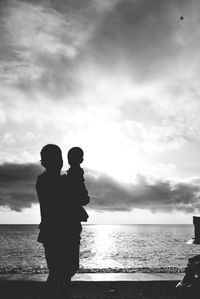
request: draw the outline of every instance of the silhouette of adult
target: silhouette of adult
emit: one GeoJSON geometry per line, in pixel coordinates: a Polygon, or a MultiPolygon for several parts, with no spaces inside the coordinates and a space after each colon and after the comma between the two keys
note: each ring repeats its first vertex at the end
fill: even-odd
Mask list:
{"type": "Polygon", "coordinates": [[[71,206],[67,200],[67,186],[60,173],[63,165],[62,153],[60,148],[56,145],[52,144],[48,144],[41,149],[41,164],[45,169],[45,171],[37,177],[36,188],[40,205],[41,216],[40,231],[37,241],[43,244],[49,273],[47,281],[47,298],[54,298],[59,289],[60,298],[67,298],[65,296],[68,292],[72,276],[75,274],[79,267],[79,251],[81,227],[78,215],[76,215],[76,210],[71,206]]]}

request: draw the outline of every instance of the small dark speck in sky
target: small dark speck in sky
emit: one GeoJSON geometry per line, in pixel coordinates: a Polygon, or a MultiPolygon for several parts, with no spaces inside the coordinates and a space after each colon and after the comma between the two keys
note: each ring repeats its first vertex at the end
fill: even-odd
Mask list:
{"type": "Polygon", "coordinates": [[[185,18],[182,16],[181,15],[180,20],[183,20],[185,18]]]}

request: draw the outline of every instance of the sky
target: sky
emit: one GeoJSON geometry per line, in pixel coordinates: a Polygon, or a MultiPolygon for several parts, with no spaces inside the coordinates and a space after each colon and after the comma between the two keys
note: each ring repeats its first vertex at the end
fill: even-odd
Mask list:
{"type": "Polygon", "coordinates": [[[199,159],[200,137],[200,83],[199,79],[200,61],[199,51],[200,43],[200,2],[196,0],[46,0],[30,1],[10,0],[0,2],[0,174],[0,223],[40,223],[40,213],[35,187],[36,178],[43,170],[40,164],[40,149],[48,143],[58,144],[62,150],[64,162],[63,173],[68,169],[67,152],[72,146],[80,146],[84,151],[84,167],[86,184],[91,198],[90,204],[86,208],[89,215],[88,223],[116,224],[143,223],[192,223],[192,216],[200,214],[200,163],[199,159]]]}

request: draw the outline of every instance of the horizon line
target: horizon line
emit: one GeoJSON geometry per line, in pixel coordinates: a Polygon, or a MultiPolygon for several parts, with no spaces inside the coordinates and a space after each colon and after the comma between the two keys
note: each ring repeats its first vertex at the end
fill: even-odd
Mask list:
{"type": "MultiPolygon", "coordinates": [[[[194,225],[191,223],[82,223],[83,226],[92,225],[194,225]]],[[[0,225],[35,225],[33,226],[38,225],[39,227],[39,224],[37,223],[0,223],[0,225]]]]}

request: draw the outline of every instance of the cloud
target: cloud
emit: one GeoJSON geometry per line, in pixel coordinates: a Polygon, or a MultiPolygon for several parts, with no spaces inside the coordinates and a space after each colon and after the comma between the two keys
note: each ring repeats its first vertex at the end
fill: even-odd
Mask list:
{"type": "MultiPolygon", "coordinates": [[[[105,171],[112,176],[121,177],[130,182],[133,171],[147,173],[144,169],[151,169],[152,164],[175,164],[179,172],[195,174],[199,172],[198,160],[199,146],[199,85],[198,81],[199,63],[199,2],[174,0],[164,1],[97,0],[21,1],[14,0],[0,2],[0,38],[1,42],[0,67],[1,86],[0,91],[0,120],[2,132],[1,153],[0,161],[19,162],[37,161],[38,153],[43,145],[50,142],[56,143],[66,148],[75,144],[81,144],[88,155],[87,162],[89,167],[101,171],[105,171]],[[32,132],[30,136],[25,135],[27,131],[32,132]],[[180,20],[180,15],[184,15],[184,20],[180,20]],[[117,170],[127,169],[126,173],[117,170]]],[[[141,197],[145,197],[144,189],[157,192],[156,186],[163,183],[162,188],[168,182],[161,180],[149,185],[148,180],[143,186],[138,180],[138,190],[135,185],[126,186],[111,180],[110,184],[116,197],[117,193],[126,198],[130,198],[130,208],[134,207],[134,192],[141,197]]],[[[168,183],[168,198],[175,195],[170,182],[168,183]]],[[[100,176],[97,183],[103,187],[100,176]]],[[[192,194],[193,182],[189,186],[192,194]]],[[[107,200],[102,198],[105,208],[107,200]]],[[[102,197],[107,192],[103,189],[102,197]]],[[[176,185],[178,190],[183,187],[176,185]]]]}
{"type": "Polygon", "coordinates": [[[130,211],[135,208],[144,209],[148,209],[154,212],[162,211],[163,212],[170,212],[174,210],[181,210],[187,213],[194,212],[200,209],[200,185],[196,183],[197,181],[188,183],[154,179],[150,181],[143,176],[138,177],[138,181],[133,184],[122,184],[106,175],[95,175],[88,172],[87,183],[88,189],[92,199],[89,207],[101,211],[130,211]]]}
{"type": "Polygon", "coordinates": [[[37,197],[34,186],[37,176],[41,172],[41,168],[37,165],[33,164],[16,164],[6,163],[1,165],[0,166],[0,206],[9,208],[18,212],[25,208],[31,207],[31,205],[37,203],[37,197]]]}
{"type": "Polygon", "coordinates": [[[136,1],[126,0],[124,1],[116,1],[112,8],[105,13],[102,17],[102,21],[96,29],[95,34],[88,45],[89,49],[89,55],[98,63],[100,68],[108,69],[112,69],[126,72],[132,75],[136,79],[144,81],[148,81],[163,76],[167,77],[172,66],[178,65],[195,39],[195,34],[191,32],[191,38],[187,47],[182,39],[186,31],[189,32],[194,25],[194,31],[197,20],[193,10],[192,12],[187,1],[160,1],[156,0],[150,1],[136,1]],[[180,22],[180,14],[185,13],[186,22],[180,22]],[[193,17],[193,24],[187,20],[193,17]]]}
{"type": "Polygon", "coordinates": [[[50,98],[56,97],[57,100],[64,95],[70,94],[71,92],[81,88],[81,83],[77,75],[78,71],[77,65],[80,63],[78,56],[81,49],[87,41],[93,29],[92,25],[87,20],[87,18],[78,7],[76,12],[72,6],[63,14],[64,10],[61,12],[57,9],[52,8],[53,5],[46,5],[42,3],[36,3],[21,1],[7,1],[2,5],[1,24],[1,29],[2,33],[1,38],[2,43],[5,49],[0,55],[1,65],[1,76],[4,81],[34,96],[34,92],[39,91],[49,95],[50,98]]]}
{"type": "Polygon", "coordinates": [[[79,93],[85,88],[86,74],[91,68],[94,72],[102,70],[104,74],[116,74],[116,71],[133,79],[144,82],[164,76],[172,75],[172,69],[176,66],[183,65],[191,47],[196,54],[198,47],[196,43],[197,35],[196,23],[198,16],[190,9],[191,5],[184,1],[133,1],[129,0],[105,1],[92,0],[84,1],[50,1],[46,2],[40,1],[16,1],[4,1],[1,5],[0,39],[2,43],[0,56],[1,64],[1,77],[6,82],[14,85],[33,97],[38,92],[44,93],[51,99],[65,99],[72,93],[79,93]],[[179,20],[182,13],[186,14],[184,22],[179,20]],[[188,20],[193,19],[193,24],[188,20]],[[187,37],[187,43],[183,42],[187,37]]]}
{"type": "MultiPolygon", "coordinates": [[[[10,87],[19,89],[25,94],[27,100],[41,98],[56,100],[71,101],[75,105],[80,103],[85,90],[98,98],[94,91],[106,87],[98,85],[100,80],[108,81],[108,86],[112,77],[119,73],[120,77],[117,83],[121,86],[121,79],[126,77],[130,79],[130,84],[134,84],[138,80],[143,84],[154,79],[164,78],[166,83],[169,76],[183,74],[182,67],[187,64],[187,68],[194,63],[188,60],[188,51],[192,49],[193,54],[197,53],[199,47],[196,43],[197,36],[196,29],[197,16],[194,12],[195,5],[192,0],[188,6],[187,1],[133,1],[129,0],[103,1],[93,0],[83,1],[16,1],[5,1],[1,6],[1,19],[0,26],[2,49],[0,53],[1,67],[1,77],[10,87]],[[191,36],[187,43],[182,41],[184,35],[191,36]],[[180,15],[185,14],[184,22],[180,21],[180,15]],[[190,9],[192,1],[193,10],[190,9]],[[95,89],[89,89],[94,85],[95,89]],[[79,95],[71,98],[71,95],[79,95]],[[193,23],[189,20],[193,18],[193,23]]],[[[117,84],[108,96],[112,93],[115,98],[117,84]]],[[[104,96],[100,94],[101,100],[108,91],[103,89],[104,96]]],[[[193,55],[196,65],[198,64],[196,55],[193,55]]],[[[86,94],[86,99],[91,94],[86,94]]]]}
{"type": "MultiPolygon", "coordinates": [[[[131,184],[123,184],[118,182],[109,176],[88,170],[86,173],[86,183],[91,197],[91,201],[87,208],[99,211],[130,211],[134,209],[147,209],[156,212],[160,211],[165,212],[169,212],[175,210],[181,210],[187,213],[196,212],[200,207],[200,187],[198,178],[191,182],[175,182],[155,179],[151,181],[143,176],[138,177],[137,183],[131,184]]],[[[35,184],[37,176],[42,170],[40,166],[35,164],[19,164],[8,163],[0,165],[0,206],[9,208],[16,211],[20,211],[38,202],[37,196],[35,190],[35,184]]]]}

